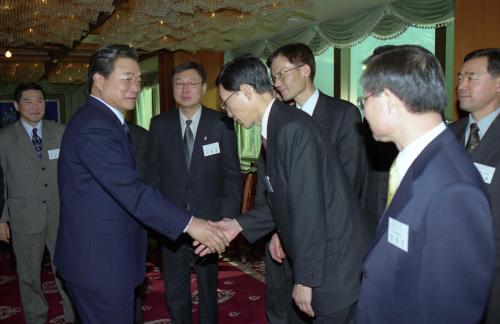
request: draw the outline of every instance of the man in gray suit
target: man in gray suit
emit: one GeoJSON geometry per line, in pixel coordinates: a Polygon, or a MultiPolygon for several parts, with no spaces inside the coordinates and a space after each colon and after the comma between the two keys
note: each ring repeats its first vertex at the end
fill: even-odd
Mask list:
{"type": "Polygon", "coordinates": [[[500,323],[500,202],[499,198],[500,192],[500,176],[495,168],[500,168],[500,55],[500,48],[490,48],[473,51],[465,56],[463,65],[458,75],[457,97],[459,101],[461,109],[469,113],[466,117],[454,122],[450,127],[460,141],[466,148],[488,187],[491,201],[493,221],[493,233],[495,245],[495,266],[488,305],[481,323],[486,324],[500,323]]]}
{"type": "MultiPolygon", "coordinates": [[[[61,139],[64,129],[63,125],[42,119],[45,113],[45,93],[39,85],[34,83],[25,83],[18,86],[14,93],[14,106],[20,114],[20,120],[0,130],[0,158],[2,166],[5,204],[0,219],[0,240],[8,243],[12,237],[13,248],[17,261],[17,268],[21,297],[26,323],[45,323],[47,319],[48,305],[41,286],[41,265],[46,246],[52,259],[59,225],[59,197],[57,179],[57,164],[61,139]]],[[[61,282],[56,278],[56,284],[63,301],[65,322],[74,322],[73,308],[61,282]]],[[[53,266],[53,274],[57,273],[53,266]]]]}

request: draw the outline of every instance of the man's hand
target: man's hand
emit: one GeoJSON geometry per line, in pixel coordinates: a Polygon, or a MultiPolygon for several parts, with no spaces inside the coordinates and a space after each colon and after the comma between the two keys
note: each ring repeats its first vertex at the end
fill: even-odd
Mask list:
{"type": "MultiPolygon", "coordinates": [[[[234,219],[224,218],[222,221],[216,222],[208,221],[209,225],[222,231],[225,237],[229,242],[233,240],[242,230],[240,224],[234,219]]],[[[193,244],[196,248],[194,252],[201,257],[206,255],[212,252],[209,248],[197,240],[193,244]]]]}
{"type": "Polygon", "coordinates": [[[10,241],[10,229],[8,223],[0,223],[0,241],[5,241],[3,242],[9,243],[10,241]]]}
{"type": "Polygon", "coordinates": [[[312,317],[316,316],[312,308],[312,288],[303,285],[295,284],[293,288],[292,296],[296,304],[300,310],[308,315],[308,316],[312,317]]]}
{"type": "Polygon", "coordinates": [[[209,249],[211,253],[216,252],[220,254],[225,251],[225,247],[229,245],[229,241],[220,230],[214,227],[209,225],[207,221],[199,218],[193,217],[192,220],[187,229],[187,233],[196,241],[202,244],[209,249]]]}
{"type": "Polygon", "coordinates": [[[279,263],[282,263],[283,259],[287,258],[286,257],[286,254],[283,249],[281,243],[280,239],[277,233],[274,233],[271,238],[270,242],[269,243],[269,251],[271,255],[272,259],[279,263]]]}

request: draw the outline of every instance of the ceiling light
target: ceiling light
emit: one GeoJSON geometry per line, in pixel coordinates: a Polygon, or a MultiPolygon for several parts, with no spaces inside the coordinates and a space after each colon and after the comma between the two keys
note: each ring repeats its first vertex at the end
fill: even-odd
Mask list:
{"type": "Polygon", "coordinates": [[[12,52],[9,50],[7,50],[4,54],[6,58],[11,58],[12,56],[12,52]]]}

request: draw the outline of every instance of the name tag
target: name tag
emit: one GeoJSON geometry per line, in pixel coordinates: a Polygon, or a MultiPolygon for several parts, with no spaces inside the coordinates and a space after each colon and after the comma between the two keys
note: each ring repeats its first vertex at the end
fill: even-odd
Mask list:
{"type": "Polygon", "coordinates": [[[389,216],[388,227],[388,242],[393,245],[406,252],[408,252],[409,230],[409,226],[389,216]]]}
{"type": "Polygon", "coordinates": [[[205,157],[213,155],[218,154],[220,153],[220,149],[219,144],[220,143],[216,142],[214,143],[203,145],[203,149],[204,155],[205,157]]]}
{"type": "Polygon", "coordinates": [[[496,168],[492,167],[482,164],[478,163],[474,163],[474,164],[482,177],[484,182],[488,184],[490,184],[494,175],[496,168]]]}
{"type": "Polygon", "coordinates": [[[48,150],[48,154],[49,160],[58,159],[60,150],[59,148],[56,149],[48,150]]]}

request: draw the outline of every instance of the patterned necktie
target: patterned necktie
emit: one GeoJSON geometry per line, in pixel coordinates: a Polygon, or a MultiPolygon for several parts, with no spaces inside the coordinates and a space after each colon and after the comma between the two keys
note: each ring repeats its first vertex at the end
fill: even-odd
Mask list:
{"type": "Polygon", "coordinates": [[[387,195],[386,208],[389,206],[398,188],[400,183],[400,179],[395,160],[390,167],[389,176],[388,191],[387,195]]]}
{"type": "Polygon", "coordinates": [[[477,123],[471,123],[470,126],[470,132],[468,140],[466,144],[465,149],[470,153],[471,153],[476,149],[480,142],[479,131],[479,127],[478,129],[477,123]]]}
{"type": "Polygon", "coordinates": [[[38,130],[37,128],[33,128],[32,133],[32,142],[34,146],[34,148],[38,155],[41,160],[42,157],[42,141],[41,137],[37,134],[38,130]]]}
{"type": "Polygon", "coordinates": [[[185,152],[188,169],[189,169],[191,159],[192,155],[192,152],[194,144],[194,136],[192,131],[190,127],[192,120],[186,120],[186,126],[183,138],[185,148],[185,152]]]}
{"type": "Polygon", "coordinates": [[[131,143],[130,129],[129,128],[126,121],[125,121],[122,126],[123,126],[123,128],[127,135],[129,142],[131,143]]]}

